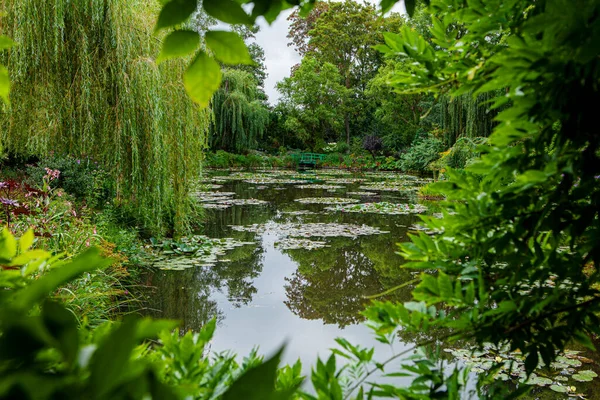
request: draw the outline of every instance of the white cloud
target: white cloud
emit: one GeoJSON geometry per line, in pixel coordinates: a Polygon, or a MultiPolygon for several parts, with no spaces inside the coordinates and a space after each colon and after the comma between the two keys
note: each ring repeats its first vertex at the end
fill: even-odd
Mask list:
{"type": "MultiPolygon", "coordinates": [[[[256,36],[256,42],[265,49],[265,60],[268,76],[265,82],[265,91],[269,98],[271,104],[276,104],[280,96],[275,87],[277,82],[281,81],[285,77],[289,76],[291,67],[300,62],[301,58],[299,54],[292,48],[287,46],[289,40],[287,36],[290,23],[286,18],[292,13],[291,9],[281,14],[271,26],[263,19],[259,21],[260,31],[256,36]]],[[[391,10],[402,14],[406,14],[403,0],[401,0],[391,10]]],[[[379,0],[367,0],[369,3],[378,4],[379,0]]]]}

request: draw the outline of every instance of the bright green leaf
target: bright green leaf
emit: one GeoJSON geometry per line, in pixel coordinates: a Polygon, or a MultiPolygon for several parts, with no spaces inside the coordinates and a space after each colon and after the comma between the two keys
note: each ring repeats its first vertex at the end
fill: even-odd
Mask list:
{"type": "Polygon", "coordinates": [[[218,63],[204,52],[201,51],[194,60],[188,67],[184,74],[184,83],[186,90],[192,99],[202,107],[207,107],[213,95],[220,86],[222,75],[221,69],[218,63]]]}
{"type": "Polygon", "coordinates": [[[186,56],[192,54],[198,47],[200,43],[200,37],[197,32],[188,30],[176,30],[168,35],[163,42],[161,52],[157,60],[159,62],[173,58],[186,56]]]}
{"type": "Polygon", "coordinates": [[[233,65],[240,64],[252,64],[253,62],[246,46],[243,40],[237,33],[226,31],[208,31],[205,37],[206,43],[208,47],[213,53],[216,58],[224,63],[233,65]]]}

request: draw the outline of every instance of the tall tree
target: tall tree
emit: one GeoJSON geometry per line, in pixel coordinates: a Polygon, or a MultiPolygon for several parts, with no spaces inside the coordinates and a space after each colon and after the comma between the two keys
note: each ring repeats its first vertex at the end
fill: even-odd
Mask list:
{"type": "Polygon", "coordinates": [[[306,57],[291,76],[278,83],[277,88],[282,95],[282,101],[290,111],[284,124],[287,130],[294,133],[299,139],[303,141],[311,148],[318,142],[330,138],[336,140],[339,136],[343,116],[340,112],[340,108],[345,102],[348,91],[341,83],[341,77],[337,69],[333,64],[327,63],[322,64],[314,58],[306,57]]]}
{"type": "Polygon", "coordinates": [[[221,86],[214,95],[212,101],[214,116],[214,122],[211,129],[211,144],[213,148],[237,152],[243,152],[257,147],[258,139],[262,136],[269,121],[269,111],[259,97],[257,83],[251,73],[236,69],[225,69],[221,86]]]}
{"type": "Polygon", "coordinates": [[[9,69],[12,81],[12,106],[0,115],[1,130],[0,139],[5,150],[19,156],[42,156],[52,152],[75,156],[90,155],[102,162],[114,177],[118,204],[128,208],[141,226],[154,234],[174,229],[181,231],[190,212],[188,191],[190,184],[199,175],[200,161],[197,156],[204,149],[209,122],[209,113],[198,109],[188,98],[181,83],[183,62],[158,65],[153,59],[159,52],[162,40],[154,35],[150,22],[158,10],[158,4],[143,0],[121,1],[97,0],[93,1],[73,0],[9,0],[2,2],[0,30],[19,43],[3,60],[9,69]]]}
{"type": "MultiPolygon", "coordinates": [[[[344,110],[344,126],[347,143],[350,143],[352,120],[364,124],[365,119],[369,118],[370,106],[364,94],[370,79],[372,79],[382,62],[382,55],[372,47],[383,42],[382,31],[396,31],[402,23],[402,18],[396,13],[384,18],[380,15],[374,6],[360,3],[353,0],[347,0],[343,2],[331,2],[325,11],[317,15],[316,20],[306,24],[314,29],[308,31],[309,38],[306,48],[307,53],[321,62],[329,62],[337,67],[342,78],[342,84],[351,92],[343,106],[344,110]]],[[[362,125],[361,130],[366,129],[362,125]]]]}

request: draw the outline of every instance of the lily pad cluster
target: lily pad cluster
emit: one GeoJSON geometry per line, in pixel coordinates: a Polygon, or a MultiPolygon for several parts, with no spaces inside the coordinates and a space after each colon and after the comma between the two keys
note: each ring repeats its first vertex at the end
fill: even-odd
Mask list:
{"type": "Polygon", "coordinates": [[[253,232],[259,234],[265,233],[274,234],[281,238],[290,237],[301,237],[305,238],[314,237],[344,237],[355,238],[359,236],[368,235],[390,233],[377,228],[364,225],[329,223],[306,223],[302,224],[294,223],[275,223],[271,222],[266,224],[255,224],[247,226],[231,226],[232,229],[236,231],[253,232]]]}
{"type": "Polygon", "coordinates": [[[333,190],[341,189],[344,187],[336,185],[316,184],[308,184],[306,185],[297,185],[296,188],[301,189],[314,189],[333,190]]]}
{"type": "Polygon", "coordinates": [[[258,178],[248,179],[242,180],[247,183],[262,185],[271,184],[292,184],[305,183],[309,183],[309,180],[286,179],[275,178],[269,177],[262,178],[258,178]]]}
{"type": "Polygon", "coordinates": [[[364,182],[367,180],[363,178],[328,178],[325,183],[332,184],[351,184],[364,182]]]}
{"type": "Polygon", "coordinates": [[[415,192],[419,189],[415,186],[412,186],[403,181],[382,181],[380,182],[371,182],[367,184],[360,186],[360,190],[373,191],[383,191],[406,192],[415,192]]]}
{"type": "Polygon", "coordinates": [[[506,349],[497,349],[490,345],[485,345],[483,351],[474,351],[466,349],[444,349],[456,358],[461,361],[475,373],[482,373],[496,366],[501,365],[499,371],[495,373],[494,380],[513,381],[523,384],[543,387],[552,391],[582,398],[586,396],[577,392],[576,382],[590,382],[599,375],[589,368],[594,361],[580,355],[581,352],[568,350],[558,356],[548,367],[541,361],[533,373],[528,377],[525,371],[525,358],[521,352],[517,351],[510,352],[506,349]]]}
{"type": "Polygon", "coordinates": [[[351,195],[367,197],[377,196],[378,194],[379,193],[363,191],[358,191],[360,192],[348,192],[346,193],[347,195],[351,195]]]}
{"type": "Polygon", "coordinates": [[[200,192],[194,193],[194,195],[198,201],[203,202],[216,202],[229,199],[236,194],[233,192],[213,192],[207,191],[205,192],[200,192]]]}
{"type": "Polygon", "coordinates": [[[326,247],[331,247],[324,241],[316,241],[308,239],[296,238],[284,238],[275,242],[275,247],[284,250],[292,250],[296,249],[311,250],[318,249],[326,247]]]}
{"type": "Polygon", "coordinates": [[[303,198],[295,199],[295,201],[304,204],[344,204],[357,203],[361,200],[347,198],[325,197],[319,197],[315,198],[303,198]]]}
{"type": "Polygon", "coordinates": [[[344,205],[338,205],[331,207],[327,207],[326,210],[343,212],[366,213],[370,213],[394,215],[404,215],[422,213],[428,209],[424,206],[419,204],[397,204],[386,202],[380,202],[376,203],[368,203],[344,205]]]}
{"type": "Polygon", "coordinates": [[[294,215],[294,216],[305,215],[313,215],[318,214],[318,213],[308,210],[297,210],[293,211],[280,211],[281,214],[294,215]]]}
{"type": "Polygon", "coordinates": [[[151,244],[154,256],[150,263],[155,267],[164,270],[183,270],[189,268],[203,266],[213,266],[219,261],[218,257],[225,254],[229,250],[245,245],[254,244],[253,242],[244,242],[231,238],[211,238],[201,235],[194,235],[194,236],[182,238],[178,240],[166,239],[159,241],[152,239],[151,244]]]}

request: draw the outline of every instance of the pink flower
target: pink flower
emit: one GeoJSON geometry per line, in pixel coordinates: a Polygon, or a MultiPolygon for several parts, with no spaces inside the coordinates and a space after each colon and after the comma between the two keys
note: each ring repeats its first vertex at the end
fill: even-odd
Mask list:
{"type": "Polygon", "coordinates": [[[90,240],[89,237],[86,241],[85,245],[87,246],[85,247],[90,247],[90,240]]]}

